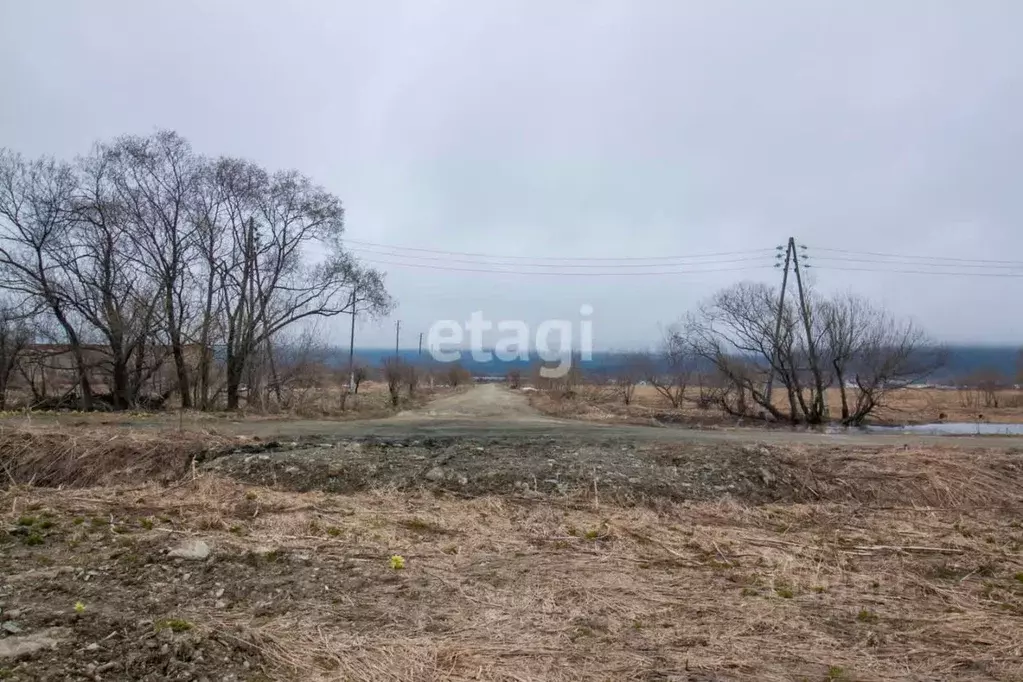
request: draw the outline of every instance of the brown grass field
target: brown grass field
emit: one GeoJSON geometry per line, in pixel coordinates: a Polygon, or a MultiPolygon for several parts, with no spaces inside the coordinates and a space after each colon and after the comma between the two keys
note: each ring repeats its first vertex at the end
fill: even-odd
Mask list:
{"type": "Polygon", "coordinates": [[[587,486],[556,495],[458,495],[429,483],[402,489],[372,487],[347,496],[246,485],[189,465],[202,448],[236,445],[178,434],[96,431],[10,432],[0,435],[0,452],[10,484],[0,494],[0,620],[14,623],[18,635],[0,636],[0,679],[293,680],[1020,680],[1023,671],[1023,462],[1011,452],[906,449],[788,450],[779,454],[790,483],[775,503],[757,504],[728,496],[684,504],[654,499],[636,505],[587,486]],[[46,638],[53,648],[4,658],[4,648],[25,635],[46,638]],[[174,559],[165,552],[200,539],[211,549],[206,560],[174,559]],[[64,489],[25,486],[26,477],[64,489]]]}
{"type": "MultiPolygon", "coordinates": [[[[885,406],[877,410],[872,421],[881,423],[906,424],[930,423],[942,421],[951,422],[1023,423],[1023,393],[1016,391],[997,391],[999,407],[986,407],[980,395],[950,389],[926,388],[907,388],[893,392],[885,406]]],[[[599,421],[627,421],[645,423],[656,417],[676,418],[706,424],[735,420],[716,408],[700,409],[688,400],[681,410],[674,410],[666,399],[650,385],[636,386],[632,404],[626,406],[608,387],[583,386],[577,390],[577,398],[570,400],[557,399],[543,391],[531,395],[531,404],[548,415],[599,421]]],[[[829,409],[834,416],[841,413],[840,395],[837,389],[829,389],[827,393],[829,409]]],[[[780,406],[785,406],[786,396],[782,391],[776,389],[773,400],[780,406]]],[[[694,388],[690,395],[695,398],[696,392],[694,388]]]]}

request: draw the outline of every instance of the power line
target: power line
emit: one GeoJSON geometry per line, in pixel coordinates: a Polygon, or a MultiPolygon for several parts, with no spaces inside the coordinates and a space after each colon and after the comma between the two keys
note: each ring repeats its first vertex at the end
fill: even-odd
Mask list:
{"type": "Polygon", "coordinates": [[[882,265],[907,265],[915,267],[945,267],[991,269],[1016,270],[1023,270],[1023,263],[1016,265],[979,264],[971,263],[930,263],[907,260],[879,260],[875,258],[854,258],[818,256],[811,256],[814,263],[820,261],[862,263],[882,265]]]}
{"type": "Polygon", "coordinates": [[[1013,273],[967,272],[934,271],[926,270],[885,269],[869,268],[825,266],[813,266],[812,270],[884,273],[947,276],[974,277],[1003,278],[1023,278],[1023,272],[1019,273],[1013,273]]]}
{"type": "Polygon", "coordinates": [[[371,254],[371,257],[380,256],[431,262],[458,263],[476,265],[510,266],[532,268],[568,268],[579,269],[594,268],[598,269],[619,268],[662,268],[674,266],[696,266],[726,264],[745,262],[763,261],[767,256],[765,255],[727,259],[710,260],[687,263],[587,263],[582,264],[570,263],[503,263],[469,259],[453,258],[436,255],[424,256],[374,250],[355,246],[352,250],[360,254],[371,254]]]}
{"type": "Polygon", "coordinates": [[[949,267],[954,263],[1002,264],[1013,265],[1023,267],[1023,261],[1015,260],[971,259],[966,258],[937,256],[929,256],[910,254],[896,254],[867,251],[860,251],[826,248],[810,247],[812,251],[846,254],[857,256],[872,256],[876,257],[910,259],[916,261],[925,260],[948,261],[949,267]]]}
{"type": "Polygon", "coordinates": [[[766,248],[675,256],[647,257],[576,257],[497,255],[493,254],[440,250],[415,247],[395,246],[357,240],[347,239],[345,243],[366,247],[396,251],[409,251],[425,253],[505,260],[526,261],[600,261],[604,262],[625,261],[658,261],[687,260],[729,256],[748,255],[760,253],[774,252],[775,248],[766,248]]]}
{"type": "Polygon", "coordinates": [[[386,265],[453,272],[471,272],[475,273],[571,277],[571,276],[592,277],[619,276],[648,276],[671,275],[705,274],[723,272],[746,271],[756,269],[774,269],[774,264],[767,264],[742,267],[715,268],[699,270],[643,271],[572,272],[521,270],[510,270],[454,267],[416,263],[406,263],[368,259],[362,262],[377,265],[386,265]]]}

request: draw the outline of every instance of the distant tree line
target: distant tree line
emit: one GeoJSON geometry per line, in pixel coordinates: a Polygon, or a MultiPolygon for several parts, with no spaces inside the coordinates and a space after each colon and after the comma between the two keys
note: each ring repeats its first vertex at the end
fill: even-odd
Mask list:
{"type": "Polygon", "coordinates": [[[380,273],[362,265],[343,246],[344,212],[340,199],[297,171],[271,172],[243,158],[199,156],[176,132],[161,131],[146,137],[127,136],[96,144],[88,154],[68,162],[51,158],[30,159],[0,148],[0,408],[14,379],[26,385],[37,403],[49,400],[87,410],[102,406],[125,410],[177,395],[182,407],[235,409],[259,382],[273,381],[275,346],[313,320],[356,311],[377,316],[392,307],[380,273]],[[67,387],[47,384],[46,377],[56,368],[72,377],[67,387]],[[152,396],[157,377],[164,377],[161,396],[152,396]]]}

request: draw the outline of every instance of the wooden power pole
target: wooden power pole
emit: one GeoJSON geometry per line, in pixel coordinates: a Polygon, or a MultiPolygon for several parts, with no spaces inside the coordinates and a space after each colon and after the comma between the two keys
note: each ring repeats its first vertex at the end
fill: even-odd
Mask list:
{"type": "Polygon", "coordinates": [[[400,326],[401,322],[398,319],[396,322],[396,331],[395,354],[395,358],[398,358],[399,354],[399,348],[400,326]]]}
{"type": "Polygon", "coordinates": [[[769,375],[766,387],[766,398],[770,404],[772,394],[775,371],[774,366],[778,360],[778,348],[780,332],[784,309],[785,296],[787,287],[787,282],[791,259],[795,248],[794,239],[790,236],[785,248],[785,254],[782,283],[776,319],[776,324],[774,334],[772,341],[773,348],[772,359],[772,365],[769,369],[769,375]]]}
{"type": "Polygon", "coordinates": [[[355,388],[354,365],[354,344],[356,313],[356,290],[354,286],[351,297],[350,307],[351,321],[350,338],[349,365],[348,369],[349,373],[349,385],[348,390],[349,394],[354,393],[355,388]]]}
{"type": "Polygon", "coordinates": [[[811,312],[808,306],[801,276],[801,269],[796,247],[794,241],[790,239],[790,248],[792,256],[794,273],[796,277],[802,319],[806,336],[807,348],[809,355],[809,360],[814,379],[816,391],[817,412],[822,417],[827,417],[827,411],[822,376],[811,327],[811,312]]]}

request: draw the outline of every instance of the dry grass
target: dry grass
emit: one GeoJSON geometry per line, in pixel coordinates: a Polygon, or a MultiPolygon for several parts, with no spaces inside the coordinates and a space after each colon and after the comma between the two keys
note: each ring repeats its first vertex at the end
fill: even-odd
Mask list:
{"type": "Polygon", "coordinates": [[[127,481],[176,480],[188,472],[194,460],[207,452],[239,443],[239,439],[220,436],[207,432],[136,431],[128,429],[90,428],[57,428],[46,426],[33,428],[0,428],[0,485],[20,484],[24,483],[52,487],[68,486],[81,487],[127,481]]]}
{"type": "MultiPolygon", "coordinates": [[[[287,609],[267,614],[242,597],[217,610],[195,597],[176,613],[202,631],[259,651],[268,674],[276,679],[465,680],[872,679],[1018,679],[1023,673],[1023,595],[1019,490],[1001,490],[1016,503],[1015,516],[956,498],[954,506],[935,506],[930,498],[904,499],[901,509],[877,508],[846,501],[750,507],[727,501],[648,508],[609,507],[584,494],[569,501],[532,501],[495,497],[460,500],[382,490],[348,497],[248,488],[223,479],[203,478],[173,490],[100,488],[72,496],[47,490],[15,488],[0,494],[4,521],[10,523],[28,508],[47,509],[57,518],[93,516],[127,525],[142,515],[173,519],[173,523],[134,535],[136,544],[163,543],[168,537],[201,536],[213,546],[217,560],[197,575],[213,581],[234,556],[273,549],[275,556],[308,557],[275,574],[233,587],[242,593],[273,594],[272,586],[288,586],[287,609]],[[393,553],[406,557],[403,571],[389,568],[393,553]]],[[[116,590],[104,590],[90,610],[126,608],[116,590]]],[[[58,564],[87,560],[55,544],[49,558],[58,564]]],[[[158,591],[160,586],[128,580],[137,590],[158,591]]]]}
{"type": "MultiPolygon", "coordinates": [[[[545,392],[530,393],[531,404],[544,413],[553,416],[586,420],[645,424],[657,419],[676,419],[711,425],[721,423],[735,423],[735,419],[716,408],[700,409],[689,401],[679,410],[671,408],[669,402],[650,385],[637,386],[631,404],[627,406],[608,387],[584,386],[577,388],[575,399],[560,399],[545,392]]],[[[987,407],[976,403],[974,395],[950,389],[924,388],[908,388],[893,392],[884,408],[878,410],[873,419],[900,424],[946,421],[953,422],[1023,423],[1023,395],[1018,391],[997,391],[999,407],[987,407]]],[[[827,399],[831,415],[841,414],[840,392],[835,388],[827,390],[827,399]]],[[[787,399],[783,391],[776,389],[773,400],[780,407],[787,409],[787,399]]],[[[697,392],[694,388],[690,397],[695,397],[697,392]]]]}
{"type": "MultiPolygon", "coordinates": [[[[358,394],[348,399],[345,410],[340,412],[340,388],[308,393],[290,409],[276,409],[261,410],[254,407],[244,407],[236,411],[216,411],[206,412],[171,409],[154,412],[113,412],[9,411],[0,415],[0,425],[12,428],[65,428],[119,426],[153,426],[169,430],[209,431],[227,423],[292,421],[299,419],[315,419],[327,421],[340,421],[381,418],[393,415],[396,410],[391,404],[386,385],[379,382],[365,381],[361,386],[358,394]]],[[[416,408],[433,399],[464,391],[469,387],[423,386],[412,399],[403,394],[400,410],[416,408]]]]}

